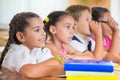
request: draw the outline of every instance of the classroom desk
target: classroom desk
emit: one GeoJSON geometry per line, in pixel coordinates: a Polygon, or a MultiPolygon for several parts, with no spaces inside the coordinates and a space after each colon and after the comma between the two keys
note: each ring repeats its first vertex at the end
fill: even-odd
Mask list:
{"type": "Polygon", "coordinates": [[[46,78],[35,79],[38,80],[66,80],[66,78],[61,78],[49,77],[44,77],[46,78]]]}
{"type": "Polygon", "coordinates": [[[8,30],[1,30],[0,28],[0,46],[5,46],[6,43],[8,38],[8,30]]]}
{"type": "MultiPolygon", "coordinates": [[[[61,78],[49,77],[45,77],[38,79],[34,79],[37,80],[66,80],[66,78],[61,78]]],[[[115,70],[115,72],[118,76],[119,80],[120,80],[120,70],[115,70]]]]}

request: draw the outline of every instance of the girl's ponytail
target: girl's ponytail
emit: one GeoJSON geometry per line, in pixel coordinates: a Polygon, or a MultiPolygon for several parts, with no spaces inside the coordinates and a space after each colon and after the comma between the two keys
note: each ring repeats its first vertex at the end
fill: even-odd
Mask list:
{"type": "Polygon", "coordinates": [[[16,34],[18,32],[24,32],[25,28],[28,27],[29,23],[29,21],[28,20],[32,18],[40,18],[37,14],[30,12],[22,12],[17,14],[16,14],[11,21],[9,25],[10,26],[9,31],[9,38],[7,43],[2,53],[2,55],[0,61],[0,70],[2,67],[2,63],[4,59],[4,58],[7,53],[9,49],[11,44],[18,44],[18,45],[22,43],[17,39],[16,34]]]}

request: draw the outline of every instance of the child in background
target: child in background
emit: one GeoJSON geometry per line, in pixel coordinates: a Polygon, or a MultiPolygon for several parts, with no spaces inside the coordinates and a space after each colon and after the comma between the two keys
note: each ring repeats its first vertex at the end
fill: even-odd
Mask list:
{"type": "Polygon", "coordinates": [[[71,58],[78,59],[94,59],[92,54],[90,55],[86,55],[78,54],[79,52],[72,48],[69,44],[72,39],[74,32],[73,30],[74,26],[74,20],[71,15],[64,11],[53,11],[55,12],[51,12],[47,17],[47,21],[46,18],[44,22],[45,26],[45,30],[47,34],[47,38],[49,35],[49,41],[48,39],[46,45],[49,49],[50,48],[51,51],[54,56],[58,58],[65,59],[71,58]]]}
{"type": "Polygon", "coordinates": [[[67,8],[66,11],[71,14],[74,19],[75,23],[75,27],[74,29],[75,33],[71,42],[71,46],[75,48],[75,49],[84,53],[84,55],[87,55],[92,54],[93,51],[93,54],[96,60],[97,59],[102,59],[104,58],[106,53],[103,53],[102,37],[102,33],[101,35],[102,31],[100,27],[101,25],[101,24],[90,20],[92,19],[90,9],[88,6],[76,4],[77,5],[72,5],[67,8]],[[96,37],[96,45],[94,41],[95,40],[91,40],[93,39],[88,36],[92,34],[91,33],[95,35],[96,37]],[[99,25],[99,29],[98,27],[99,25]],[[95,50],[94,48],[95,46],[95,50]]]}
{"type": "MultiPolygon", "coordinates": [[[[92,16],[93,20],[97,21],[101,23],[102,33],[103,39],[103,43],[105,50],[110,54],[106,54],[108,55],[104,58],[107,59],[109,59],[114,61],[115,62],[120,63],[120,55],[119,57],[120,53],[120,49],[119,51],[120,43],[119,30],[116,22],[111,16],[110,12],[107,8],[99,7],[93,7],[92,10],[92,16]]],[[[95,38],[92,34],[92,37],[95,41],[95,38]]]]}
{"type": "Polygon", "coordinates": [[[64,73],[63,69],[63,65],[62,65],[58,62],[52,59],[53,56],[51,54],[48,48],[43,48],[45,45],[45,40],[46,34],[43,29],[44,24],[43,23],[39,16],[37,14],[30,12],[23,12],[15,15],[11,21],[9,31],[9,38],[4,50],[2,54],[1,60],[0,63],[2,74],[2,80],[22,80],[31,79],[35,79],[46,76],[50,76],[59,74],[63,74],[64,73]]]}

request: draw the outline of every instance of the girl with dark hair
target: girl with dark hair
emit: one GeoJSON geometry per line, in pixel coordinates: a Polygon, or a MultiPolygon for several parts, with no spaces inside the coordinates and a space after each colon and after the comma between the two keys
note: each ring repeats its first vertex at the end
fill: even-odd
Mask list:
{"type": "Polygon", "coordinates": [[[9,31],[9,38],[4,50],[2,54],[2,57],[0,63],[2,74],[2,80],[19,80],[30,79],[34,79],[46,76],[50,76],[59,74],[63,74],[64,73],[63,68],[63,66],[58,62],[52,59],[53,56],[51,54],[48,48],[43,48],[45,45],[45,40],[46,34],[43,29],[44,24],[43,23],[41,19],[37,14],[30,12],[21,12],[23,13],[19,13],[14,16],[9,25],[10,26],[9,31]]]}
{"type": "MultiPolygon", "coordinates": [[[[120,63],[120,52],[119,48],[120,46],[120,42],[119,31],[117,22],[112,18],[110,12],[107,8],[99,7],[93,7],[92,10],[92,19],[99,22],[100,24],[101,22],[102,33],[103,39],[103,43],[104,47],[107,52],[108,53],[110,53],[106,55],[105,59],[109,59],[113,61],[114,62],[120,63]]],[[[92,36],[93,39],[96,39],[94,38],[96,37],[92,36]]]]}
{"type": "Polygon", "coordinates": [[[53,55],[54,56],[58,58],[65,59],[65,60],[70,58],[79,59],[93,59],[93,55],[92,54],[90,55],[86,55],[78,54],[81,52],[79,52],[70,46],[69,44],[72,39],[74,32],[73,30],[74,26],[74,20],[70,14],[64,11],[53,11],[55,12],[51,12],[44,21],[45,27],[45,31],[47,34],[47,38],[50,40],[47,40],[46,46],[50,49],[53,55]]]}

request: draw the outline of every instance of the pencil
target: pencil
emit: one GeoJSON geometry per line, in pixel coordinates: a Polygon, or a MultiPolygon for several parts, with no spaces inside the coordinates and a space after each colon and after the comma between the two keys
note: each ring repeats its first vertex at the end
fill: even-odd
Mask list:
{"type": "Polygon", "coordinates": [[[65,60],[55,57],[51,59],[61,62],[65,62],[65,60]]]}

